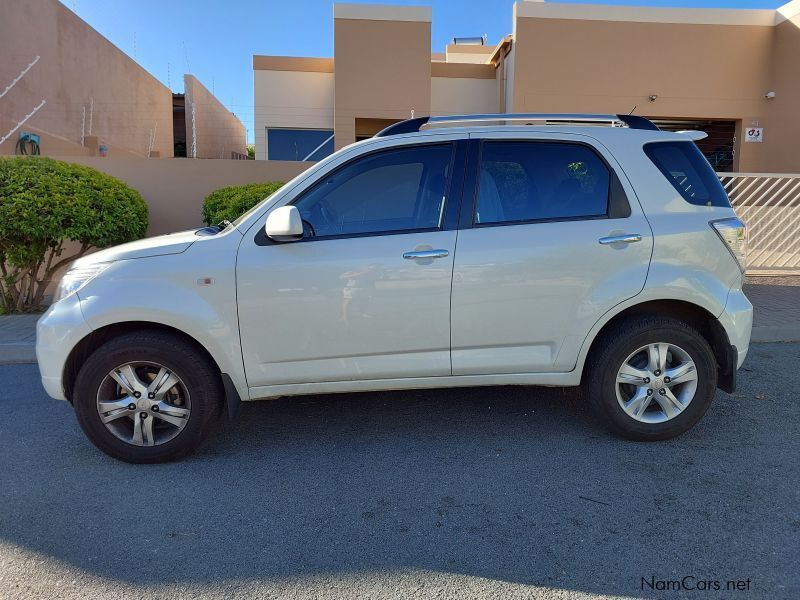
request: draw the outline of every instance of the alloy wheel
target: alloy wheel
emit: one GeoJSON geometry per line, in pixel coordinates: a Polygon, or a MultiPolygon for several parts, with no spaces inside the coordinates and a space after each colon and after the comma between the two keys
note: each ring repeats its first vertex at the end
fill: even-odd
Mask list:
{"type": "Polygon", "coordinates": [[[678,346],[668,343],[651,343],[636,350],[627,357],[619,369],[616,378],[616,393],[619,404],[628,416],[638,421],[651,424],[664,422],[675,418],[685,410],[694,397],[697,390],[698,376],[696,365],[688,353],[678,346]]]}
{"type": "Polygon", "coordinates": [[[191,413],[191,403],[187,388],[179,376],[164,366],[154,362],[129,362],[112,369],[105,377],[98,388],[97,399],[97,410],[102,422],[111,433],[124,442],[137,446],[154,446],[163,444],[175,438],[187,424],[191,413]]]}

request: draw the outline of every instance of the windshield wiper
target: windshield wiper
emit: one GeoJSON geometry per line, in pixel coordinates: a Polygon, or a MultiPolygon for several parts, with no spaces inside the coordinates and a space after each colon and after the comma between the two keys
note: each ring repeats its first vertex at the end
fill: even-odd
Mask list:
{"type": "Polygon", "coordinates": [[[207,226],[197,230],[195,235],[210,236],[215,235],[219,233],[232,225],[231,221],[224,220],[219,223],[215,225],[207,226]]]}

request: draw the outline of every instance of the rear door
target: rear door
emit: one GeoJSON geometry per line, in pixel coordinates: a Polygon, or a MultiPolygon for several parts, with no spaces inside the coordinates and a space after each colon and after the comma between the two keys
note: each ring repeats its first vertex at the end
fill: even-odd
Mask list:
{"type": "Polygon", "coordinates": [[[652,232],[629,183],[613,157],[593,137],[544,134],[533,140],[526,134],[488,133],[473,136],[455,260],[452,299],[452,366],[454,375],[544,372],[565,372],[574,368],[580,347],[593,324],[610,308],[642,291],[652,250],[652,232]]]}

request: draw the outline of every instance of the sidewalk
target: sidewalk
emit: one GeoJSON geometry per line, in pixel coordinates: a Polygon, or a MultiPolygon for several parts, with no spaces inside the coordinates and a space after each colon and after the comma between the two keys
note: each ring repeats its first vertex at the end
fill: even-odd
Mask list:
{"type": "MultiPolygon", "coordinates": [[[[755,307],[752,342],[800,342],[800,276],[765,277],[749,277],[744,290],[755,307]]],[[[35,339],[35,323],[40,315],[12,315],[0,317],[0,363],[28,363],[36,361],[34,349],[35,339]]]]}

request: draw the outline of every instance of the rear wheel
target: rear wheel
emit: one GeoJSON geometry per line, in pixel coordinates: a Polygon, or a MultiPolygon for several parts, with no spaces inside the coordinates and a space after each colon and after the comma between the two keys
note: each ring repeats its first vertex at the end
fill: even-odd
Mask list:
{"type": "Polygon", "coordinates": [[[176,460],[195,450],[207,437],[220,415],[223,399],[223,391],[219,375],[206,358],[191,344],[176,336],[159,332],[140,332],[124,334],[104,344],[91,355],[81,368],[75,382],[73,401],[79,423],[86,435],[99,449],[120,460],[136,463],[149,463],[176,460]]]}
{"type": "Polygon", "coordinates": [[[614,327],[597,340],[586,381],[588,397],[595,411],[615,433],[629,439],[647,441],[668,439],[679,435],[694,426],[705,413],[714,397],[717,381],[716,361],[708,343],[700,333],[689,325],[677,319],[658,317],[639,317],[625,320],[614,327]]]}

